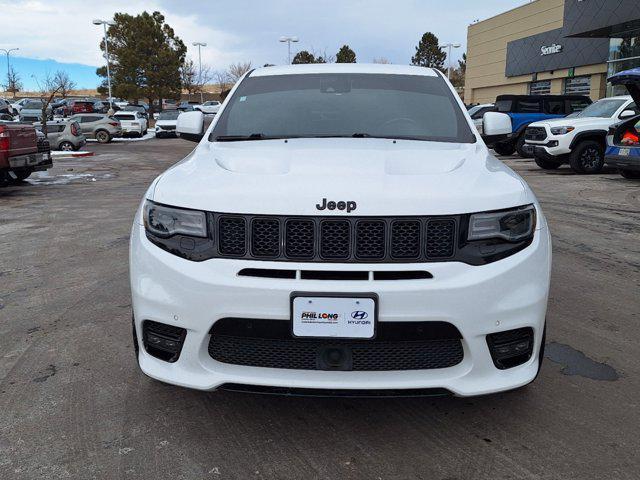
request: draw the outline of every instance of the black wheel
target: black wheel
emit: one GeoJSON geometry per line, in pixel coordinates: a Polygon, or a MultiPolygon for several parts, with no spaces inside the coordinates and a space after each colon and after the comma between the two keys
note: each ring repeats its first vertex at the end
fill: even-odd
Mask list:
{"type": "Polygon", "coordinates": [[[591,174],[598,173],[601,171],[604,165],[604,150],[602,145],[598,142],[594,140],[586,140],[578,144],[571,153],[569,158],[569,162],[573,170],[577,173],[591,174]]]}
{"type": "Polygon", "coordinates": [[[556,161],[543,159],[539,157],[535,157],[535,163],[541,168],[547,170],[553,170],[559,168],[562,164],[562,162],[558,162],[556,161]]]}
{"type": "Polygon", "coordinates": [[[494,151],[500,155],[506,156],[511,155],[515,152],[516,148],[514,143],[512,142],[501,142],[503,143],[498,143],[493,146],[494,151]]]}
{"type": "Polygon", "coordinates": [[[143,136],[146,135],[147,135],[148,131],[146,128],[143,132],[143,136]]]}
{"type": "Polygon", "coordinates": [[[24,180],[30,176],[33,172],[33,170],[29,168],[25,168],[25,169],[18,170],[13,172],[16,177],[17,178],[13,181],[19,182],[24,180]]]}
{"type": "Polygon", "coordinates": [[[100,130],[95,133],[95,137],[98,142],[104,144],[104,143],[108,143],[111,141],[111,137],[109,133],[105,130],[100,130]]]}
{"type": "Polygon", "coordinates": [[[62,151],[73,151],[74,149],[74,147],[72,143],[67,141],[60,143],[58,148],[62,151]]]}
{"type": "Polygon", "coordinates": [[[519,136],[519,137],[516,142],[515,148],[519,155],[523,158],[532,158],[533,154],[525,150],[525,138],[524,133],[519,136]]]}
{"type": "Polygon", "coordinates": [[[631,179],[640,179],[640,171],[630,170],[626,169],[622,169],[618,171],[620,172],[620,173],[624,178],[631,179]]]}

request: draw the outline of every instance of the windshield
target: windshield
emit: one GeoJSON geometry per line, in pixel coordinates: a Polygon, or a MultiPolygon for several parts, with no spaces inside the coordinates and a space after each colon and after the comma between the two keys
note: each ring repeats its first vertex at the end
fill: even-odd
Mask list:
{"type": "Polygon", "coordinates": [[[481,109],[484,108],[484,105],[477,105],[468,110],[468,113],[471,117],[481,109]]]}
{"type": "Polygon", "coordinates": [[[592,117],[609,118],[613,116],[616,112],[627,100],[600,100],[571,116],[576,117],[592,117]]]}
{"type": "Polygon", "coordinates": [[[161,120],[176,120],[181,112],[177,111],[173,110],[175,111],[168,111],[160,113],[158,119],[161,120]]]}
{"type": "Polygon", "coordinates": [[[245,78],[238,87],[211,134],[210,141],[246,140],[272,138],[321,137],[374,137],[472,143],[476,141],[454,96],[442,78],[414,75],[328,73],[284,75],[245,78]]]}
{"type": "Polygon", "coordinates": [[[23,108],[26,109],[42,109],[43,104],[41,102],[37,101],[30,101],[25,104],[23,108]]]}

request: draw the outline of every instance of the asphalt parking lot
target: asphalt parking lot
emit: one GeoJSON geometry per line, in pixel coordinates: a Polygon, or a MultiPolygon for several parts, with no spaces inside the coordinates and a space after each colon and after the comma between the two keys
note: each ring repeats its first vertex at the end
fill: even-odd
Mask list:
{"type": "Polygon", "coordinates": [[[154,177],[188,153],[194,144],[176,139],[87,146],[96,156],[56,161],[54,169],[19,185],[0,189],[0,479],[203,479],[342,478],[391,479],[637,479],[640,471],[640,341],[640,182],[626,180],[614,172],[591,176],[577,176],[567,168],[542,172],[533,162],[514,157],[504,160],[526,179],[539,197],[553,232],[554,266],[548,315],[547,358],[537,382],[520,391],[475,398],[347,399],[290,398],[219,392],[205,393],[164,385],[146,377],[137,370],[131,340],[127,244],[132,217],[144,191],[154,177]]]}

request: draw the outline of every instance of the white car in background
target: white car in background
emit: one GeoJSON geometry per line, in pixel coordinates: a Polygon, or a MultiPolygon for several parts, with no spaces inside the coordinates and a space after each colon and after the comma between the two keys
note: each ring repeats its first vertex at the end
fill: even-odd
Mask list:
{"type": "Polygon", "coordinates": [[[604,165],[604,154],[606,146],[606,138],[609,127],[623,120],[632,118],[640,113],[631,96],[620,96],[601,99],[582,110],[563,118],[553,119],[531,123],[525,131],[525,141],[527,147],[532,148],[536,163],[539,167],[547,170],[556,169],[565,163],[569,163],[572,169],[577,173],[597,173],[601,171],[604,165]]]}
{"type": "Polygon", "coordinates": [[[194,105],[194,110],[198,110],[206,114],[216,114],[220,110],[221,102],[213,100],[211,101],[207,101],[199,105],[194,105]]]}
{"type": "Polygon", "coordinates": [[[175,137],[176,135],[177,120],[181,112],[177,110],[165,110],[167,111],[160,112],[157,118],[155,125],[156,138],[175,137]]]}
{"type": "Polygon", "coordinates": [[[24,105],[30,101],[30,99],[26,98],[24,98],[16,102],[12,103],[11,102],[11,106],[16,113],[20,113],[20,112],[24,106],[24,105]]]}
{"type": "Polygon", "coordinates": [[[141,137],[147,133],[148,123],[146,118],[141,112],[135,111],[126,111],[122,110],[115,113],[114,116],[121,124],[123,136],[131,134],[141,137]]]}

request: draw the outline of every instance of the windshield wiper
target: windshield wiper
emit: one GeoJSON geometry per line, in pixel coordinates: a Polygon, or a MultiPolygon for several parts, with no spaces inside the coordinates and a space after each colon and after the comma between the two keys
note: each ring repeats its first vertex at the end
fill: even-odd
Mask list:
{"type": "Polygon", "coordinates": [[[268,137],[261,133],[253,133],[249,135],[223,135],[215,137],[215,141],[248,141],[255,140],[274,139],[281,138],[279,137],[268,137]]]}

